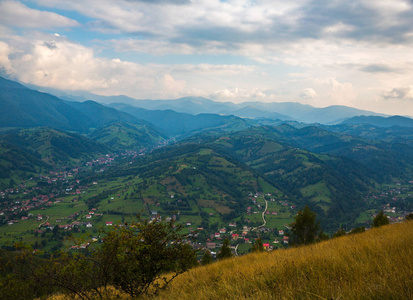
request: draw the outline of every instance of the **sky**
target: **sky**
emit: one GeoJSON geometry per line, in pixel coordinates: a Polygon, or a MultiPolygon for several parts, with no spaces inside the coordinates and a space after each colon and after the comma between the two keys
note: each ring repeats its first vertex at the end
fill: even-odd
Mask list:
{"type": "Polygon", "coordinates": [[[68,91],[86,91],[102,95],[125,95],[138,99],[174,99],[186,96],[201,96],[217,101],[231,101],[237,103],[248,101],[275,102],[298,102],[315,106],[344,105],[388,114],[413,115],[413,0],[225,0],[44,0],[20,1],[0,0],[0,72],[10,78],[25,83],[68,91]]]}

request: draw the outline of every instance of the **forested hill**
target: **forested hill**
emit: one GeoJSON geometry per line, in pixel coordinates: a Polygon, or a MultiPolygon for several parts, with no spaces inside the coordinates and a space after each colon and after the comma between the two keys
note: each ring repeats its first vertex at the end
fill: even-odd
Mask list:
{"type": "Polygon", "coordinates": [[[63,165],[84,161],[106,153],[111,149],[85,137],[72,133],[68,133],[63,131],[42,127],[37,127],[32,129],[19,129],[11,130],[0,136],[0,140],[2,140],[8,144],[25,152],[36,158],[41,160],[50,166],[63,165]]]}
{"type": "Polygon", "coordinates": [[[150,126],[150,124],[128,114],[92,101],[88,101],[81,103],[64,101],[52,95],[29,89],[18,83],[0,77],[0,110],[7,113],[1,114],[0,119],[0,127],[29,128],[45,126],[58,129],[86,133],[96,128],[116,122],[126,122],[150,126]]]}
{"type": "Polygon", "coordinates": [[[407,127],[412,128],[413,126],[413,119],[411,118],[399,116],[386,117],[376,116],[358,116],[347,119],[340,124],[369,124],[374,126],[383,127],[393,127],[391,126],[407,127]]]}
{"type": "Polygon", "coordinates": [[[400,180],[407,181],[412,178],[413,162],[412,147],[405,145],[398,145],[385,142],[367,140],[343,134],[334,133],[315,127],[307,127],[299,129],[286,125],[273,127],[269,126],[258,127],[214,137],[207,135],[197,136],[189,140],[195,143],[204,143],[218,153],[222,153],[247,165],[266,178],[270,183],[279,187],[282,191],[300,204],[310,204],[322,218],[326,227],[335,226],[339,223],[353,222],[358,213],[366,207],[364,196],[375,189],[379,183],[393,183],[400,180]]]}

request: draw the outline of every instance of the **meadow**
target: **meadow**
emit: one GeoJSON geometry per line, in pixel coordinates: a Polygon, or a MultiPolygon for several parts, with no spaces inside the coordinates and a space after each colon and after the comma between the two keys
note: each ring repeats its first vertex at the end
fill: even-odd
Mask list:
{"type": "Polygon", "coordinates": [[[372,229],[362,234],[350,235],[312,245],[269,252],[251,254],[222,261],[203,267],[193,269],[175,279],[167,289],[154,298],[159,299],[413,299],[413,222],[411,221],[372,229]]]}
{"type": "MultiPolygon", "coordinates": [[[[344,236],[312,245],[251,254],[227,259],[205,266],[196,267],[174,279],[168,287],[156,295],[144,295],[142,299],[307,299],[413,299],[413,220],[402,223],[394,224],[372,229],[364,233],[344,236]]],[[[111,288],[109,298],[130,299],[127,295],[111,288]]],[[[67,296],[61,294],[52,296],[48,300],[67,300],[67,296]]]]}

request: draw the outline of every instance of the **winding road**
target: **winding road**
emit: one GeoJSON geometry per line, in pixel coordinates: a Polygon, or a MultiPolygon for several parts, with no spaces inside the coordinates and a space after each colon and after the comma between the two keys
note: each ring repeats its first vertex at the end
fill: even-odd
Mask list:
{"type": "MultiPolygon", "coordinates": [[[[251,231],[254,231],[261,227],[265,226],[266,225],[265,214],[267,210],[268,206],[268,202],[266,199],[265,202],[266,204],[265,209],[262,214],[263,224],[257,227],[252,228],[251,231]]],[[[238,243],[235,248],[235,255],[238,256],[237,250],[239,245],[238,243]]]]}
{"type": "Polygon", "coordinates": [[[49,216],[46,216],[47,218],[45,221],[41,223],[38,227],[39,228],[49,220],[49,216]]]}
{"type": "Polygon", "coordinates": [[[266,199],[265,202],[266,204],[265,209],[262,214],[263,224],[257,227],[252,228],[251,231],[253,231],[257,229],[266,225],[265,214],[267,210],[268,206],[268,202],[266,199]]]}

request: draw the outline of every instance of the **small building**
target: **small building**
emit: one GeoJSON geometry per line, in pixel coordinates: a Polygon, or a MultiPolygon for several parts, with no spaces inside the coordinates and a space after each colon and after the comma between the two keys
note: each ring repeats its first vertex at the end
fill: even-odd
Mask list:
{"type": "Polygon", "coordinates": [[[210,249],[215,249],[216,247],[216,243],[212,242],[207,242],[206,245],[207,248],[210,249]]]}

